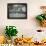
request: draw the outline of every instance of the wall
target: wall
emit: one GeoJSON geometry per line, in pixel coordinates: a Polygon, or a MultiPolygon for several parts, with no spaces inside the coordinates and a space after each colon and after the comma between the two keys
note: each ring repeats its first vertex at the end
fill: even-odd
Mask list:
{"type": "Polygon", "coordinates": [[[21,36],[23,34],[25,36],[31,36],[31,34],[36,33],[36,29],[42,29],[46,30],[46,29],[39,26],[35,18],[36,15],[41,13],[40,6],[45,5],[46,5],[46,0],[0,0],[0,34],[4,34],[4,30],[6,25],[15,25],[17,27],[18,31],[19,31],[18,36],[21,36]],[[28,18],[23,20],[21,19],[7,19],[7,3],[27,3],[27,7],[28,5],[27,10],[27,14],[28,18]]]}

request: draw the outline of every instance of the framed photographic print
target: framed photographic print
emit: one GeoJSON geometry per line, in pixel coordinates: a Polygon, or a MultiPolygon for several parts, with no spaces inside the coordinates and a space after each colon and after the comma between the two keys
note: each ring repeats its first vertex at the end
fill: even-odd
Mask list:
{"type": "Polygon", "coordinates": [[[27,19],[27,4],[25,3],[8,3],[7,8],[8,13],[7,14],[7,18],[10,19],[27,19]]]}

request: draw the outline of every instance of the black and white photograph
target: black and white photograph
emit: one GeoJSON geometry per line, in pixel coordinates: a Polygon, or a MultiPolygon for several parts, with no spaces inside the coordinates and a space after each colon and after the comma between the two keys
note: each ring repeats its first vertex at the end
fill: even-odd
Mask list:
{"type": "Polygon", "coordinates": [[[7,6],[8,10],[8,14],[7,15],[8,19],[27,19],[27,4],[25,3],[8,3],[8,8],[7,6]]]}

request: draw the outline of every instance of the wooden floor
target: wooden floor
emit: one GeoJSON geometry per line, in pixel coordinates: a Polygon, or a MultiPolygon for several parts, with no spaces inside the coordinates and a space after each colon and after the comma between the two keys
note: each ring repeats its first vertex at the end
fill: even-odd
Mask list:
{"type": "Polygon", "coordinates": [[[46,46],[46,44],[39,45],[29,44],[24,44],[22,45],[14,45],[17,46],[46,46]]]}

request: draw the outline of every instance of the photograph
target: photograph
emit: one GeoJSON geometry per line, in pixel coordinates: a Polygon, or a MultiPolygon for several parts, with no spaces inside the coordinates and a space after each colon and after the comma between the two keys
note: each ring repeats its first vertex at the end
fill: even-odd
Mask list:
{"type": "Polygon", "coordinates": [[[7,15],[8,19],[27,19],[27,4],[25,3],[11,3],[13,4],[9,3],[8,4],[7,8],[9,9],[7,9],[8,11],[7,15]]]}

